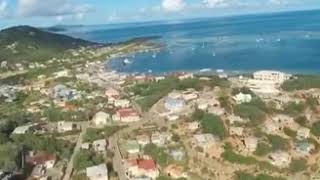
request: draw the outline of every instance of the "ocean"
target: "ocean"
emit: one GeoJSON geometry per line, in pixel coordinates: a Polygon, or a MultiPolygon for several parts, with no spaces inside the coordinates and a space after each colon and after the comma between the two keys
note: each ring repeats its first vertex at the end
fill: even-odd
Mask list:
{"type": "Polygon", "coordinates": [[[227,72],[239,73],[244,72],[251,72],[262,69],[277,70],[293,73],[320,74],[320,10],[309,11],[291,12],[270,14],[248,15],[228,17],[195,19],[191,20],[163,22],[165,21],[145,23],[110,25],[85,26],[80,28],[69,29],[66,34],[93,41],[104,42],[117,42],[139,37],[157,36],[161,37],[155,41],[165,44],[165,48],[159,52],[155,52],[141,53],[134,56],[127,57],[131,63],[124,64],[122,59],[115,59],[108,63],[114,69],[122,72],[135,73],[164,73],[176,71],[199,71],[204,69],[214,71],[221,68],[227,72]]]}

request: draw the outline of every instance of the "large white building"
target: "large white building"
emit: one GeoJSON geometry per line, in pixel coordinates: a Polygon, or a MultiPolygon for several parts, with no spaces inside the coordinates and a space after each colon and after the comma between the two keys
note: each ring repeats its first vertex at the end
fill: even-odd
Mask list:
{"type": "Polygon", "coordinates": [[[254,78],[254,79],[259,80],[273,81],[276,82],[281,83],[291,78],[292,75],[277,71],[268,71],[264,70],[262,71],[258,71],[253,74],[254,78]]]}

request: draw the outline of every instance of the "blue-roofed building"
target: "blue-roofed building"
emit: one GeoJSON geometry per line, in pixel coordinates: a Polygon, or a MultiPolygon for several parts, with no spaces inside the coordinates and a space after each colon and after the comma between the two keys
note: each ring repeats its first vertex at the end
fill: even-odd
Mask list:
{"type": "Polygon", "coordinates": [[[165,108],[170,111],[174,112],[178,112],[182,110],[185,106],[186,104],[184,100],[179,98],[177,98],[167,97],[165,100],[165,108]]]}

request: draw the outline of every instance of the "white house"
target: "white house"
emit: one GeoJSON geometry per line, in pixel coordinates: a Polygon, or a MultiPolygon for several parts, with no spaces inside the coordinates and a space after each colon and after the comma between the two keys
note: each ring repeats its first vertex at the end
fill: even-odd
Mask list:
{"type": "Polygon", "coordinates": [[[240,93],[233,97],[234,101],[238,104],[247,103],[251,102],[252,98],[251,94],[244,94],[240,92],[240,93]]]}
{"type": "Polygon", "coordinates": [[[73,131],[77,129],[77,125],[74,123],[73,122],[59,121],[57,124],[57,130],[59,133],[63,133],[73,131]]]}
{"type": "Polygon", "coordinates": [[[154,133],[152,133],[151,138],[151,142],[156,145],[158,146],[162,146],[167,143],[167,142],[171,140],[172,135],[168,133],[164,133],[156,132],[154,133]]]}
{"type": "Polygon", "coordinates": [[[100,112],[96,113],[92,120],[92,122],[93,122],[95,126],[105,126],[107,125],[109,120],[110,120],[110,115],[104,112],[100,112]]]}
{"type": "Polygon", "coordinates": [[[150,142],[150,137],[148,135],[144,134],[142,135],[140,135],[136,137],[138,144],[143,147],[150,143],[151,141],[150,142]]]}
{"type": "Polygon", "coordinates": [[[297,139],[301,140],[309,138],[310,134],[310,129],[308,128],[302,127],[298,129],[297,132],[297,139]]]}
{"type": "Polygon", "coordinates": [[[292,76],[291,74],[287,74],[282,72],[276,71],[272,71],[265,70],[261,71],[258,71],[253,74],[254,79],[259,80],[269,81],[273,81],[276,82],[281,83],[291,78],[292,76]]]}
{"type": "Polygon", "coordinates": [[[16,127],[12,133],[13,134],[26,134],[26,133],[31,131],[31,130],[34,125],[35,124],[29,124],[31,125],[27,125],[16,127]]]}
{"type": "Polygon", "coordinates": [[[116,99],[114,102],[114,106],[120,108],[126,108],[130,107],[130,101],[126,99],[116,99]]]}
{"type": "Polygon", "coordinates": [[[108,180],[108,170],[106,165],[105,164],[101,164],[99,165],[86,168],[86,173],[87,177],[91,180],[108,180]]]}
{"type": "Polygon", "coordinates": [[[99,139],[101,140],[97,140],[93,141],[92,145],[94,150],[95,151],[99,153],[104,153],[106,151],[107,145],[107,141],[104,139],[99,139]]]}
{"type": "Polygon", "coordinates": [[[255,137],[248,137],[244,139],[243,144],[244,142],[245,149],[243,149],[247,152],[254,152],[256,150],[258,143],[258,139],[255,137]]]}
{"type": "Polygon", "coordinates": [[[269,155],[269,159],[272,165],[282,168],[288,167],[290,163],[292,158],[291,157],[287,152],[281,151],[277,151],[279,152],[275,152],[269,155]]]}

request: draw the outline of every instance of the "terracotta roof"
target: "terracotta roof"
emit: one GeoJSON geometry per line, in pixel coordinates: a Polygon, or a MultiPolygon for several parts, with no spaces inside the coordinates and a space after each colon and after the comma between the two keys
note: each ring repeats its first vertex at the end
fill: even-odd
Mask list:
{"type": "Polygon", "coordinates": [[[155,170],[156,168],[156,164],[154,160],[138,160],[138,166],[140,169],[149,170],[155,170]]]}
{"type": "Polygon", "coordinates": [[[130,108],[124,108],[126,109],[121,109],[116,112],[120,115],[120,117],[138,116],[138,113],[132,109],[130,108]]]}
{"type": "Polygon", "coordinates": [[[45,164],[47,161],[56,160],[56,156],[47,152],[40,152],[35,155],[31,157],[29,157],[28,161],[33,164],[36,165],[45,164]]]}

